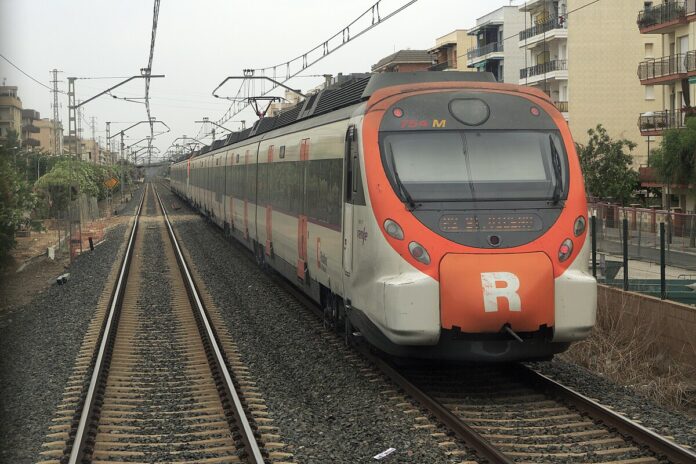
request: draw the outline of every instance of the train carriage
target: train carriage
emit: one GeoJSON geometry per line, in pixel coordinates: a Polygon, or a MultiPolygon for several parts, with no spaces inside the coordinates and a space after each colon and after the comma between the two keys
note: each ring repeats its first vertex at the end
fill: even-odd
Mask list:
{"type": "Polygon", "coordinates": [[[596,282],[587,272],[587,212],[583,182],[572,139],[564,119],[543,93],[529,88],[495,83],[487,73],[389,73],[361,78],[316,94],[276,118],[265,118],[246,131],[230,135],[226,141],[172,167],[172,188],[257,255],[257,259],[276,269],[322,305],[335,323],[357,328],[368,341],[383,350],[401,356],[483,361],[505,361],[544,358],[565,350],[572,341],[585,339],[595,322],[596,282]]]}

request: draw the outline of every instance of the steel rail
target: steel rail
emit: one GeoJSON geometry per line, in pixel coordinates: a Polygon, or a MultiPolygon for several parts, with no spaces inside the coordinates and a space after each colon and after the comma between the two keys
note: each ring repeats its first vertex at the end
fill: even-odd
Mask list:
{"type": "Polygon", "coordinates": [[[582,394],[558,382],[530,367],[521,365],[523,372],[530,380],[559,398],[566,400],[579,410],[587,414],[592,418],[600,421],[607,426],[615,429],[620,434],[630,438],[639,444],[647,446],[652,451],[665,456],[670,462],[690,464],[696,462],[696,452],[687,449],[626,417],[615,412],[582,394]]]}
{"type": "Polygon", "coordinates": [[[204,330],[204,335],[214,351],[216,366],[224,379],[224,385],[226,392],[233,403],[233,412],[238,424],[242,430],[242,439],[253,464],[264,464],[264,458],[247,417],[222,353],[217,341],[214,330],[209,320],[208,315],[186,262],[163,203],[155,187],[153,186],[154,191],[164,217],[170,239],[175,250],[176,257],[186,284],[191,300],[200,317],[204,330]]]}
{"type": "Polygon", "coordinates": [[[479,455],[491,463],[502,464],[513,464],[514,462],[489,441],[459,418],[448,409],[419,388],[381,358],[371,353],[368,348],[361,346],[355,346],[356,350],[374,364],[396,384],[431,413],[469,447],[476,451],[479,455]]]}
{"type": "MultiPolygon", "coordinates": [[[[398,372],[390,365],[378,356],[374,355],[367,346],[353,343],[352,347],[385,374],[399,387],[431,413],[469,447],[492,464],[511,464],[515,462],[503,453],[489,441],[460,419],[445,407],[424,392],[398,372]]],[[[277,284],[290,294],[302,305],[319,318],[323,317],[322,311],[318,305],[306,295],[300,291],[282,276],[271,272],[267,275],[277,284]]]]}
{"type": "MultiPolygon", "coordinates": [[[[563,385],[527,366],[518,363],[522,375],[526,376],[529,380],[560,398],[568,401],[591,418],[602,422],[607,426],[616,430],[622,435],[630,438],[639,444],[647,446],[654,453],[664,455],[670,462],[690,464],[696,462],[696,452],[685,448],[672,441],[613,411],[568,387],[563,385]]],[[[513,461],[492,444],[437,401],[429,396],[402,375],[388,363],[369,351],[368,347],[353,345],[355,349],[373,363],[395,383],[424,407],[434,414],[436,418],[449,428],[468,446],[493,463],[513,463],[513,461]]],[[[290,294],[317,317],[323,318],[322,311],[313,300],[293,286],[289,281],[279,274],[269,273],[268,277],[290,294]]],[[[253,261],[252,255],[248,254],[248,258],[253,261]]],[[[240,250],[249,251],[241,246],[240,250]]]]}
{"type": "Polygon", "coordinates": [[[107,349],[112,341],[112,337],[115,332],[116,324],[130,264],[141,213],[147,189],[143,189],[143,193],[136,213],[134,222],[121,266],[118,279],[110,300],[109,311],[102,333],[101,340],[88,390],[86,395],[76,433],[74,438],[68,463],[75,464],[82,462],[89,434],[87,428],[94,412],[96,392],[104,373],[107,349]]]}

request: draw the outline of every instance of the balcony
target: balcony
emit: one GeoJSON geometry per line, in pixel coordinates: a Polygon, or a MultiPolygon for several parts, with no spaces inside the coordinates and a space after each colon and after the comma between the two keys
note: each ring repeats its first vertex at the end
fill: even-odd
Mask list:
{"type": "Polygon", "coordinates": [[[567,113],[568,111],[568,101],[555,101],[554,104],[559,111],[563,113],[567,113]]]}
{"type": "Polygon", "coordinates": [[[685,124],[686,114],[680,110],[671,110],[666,111],[659,111],[640,114],[638,124],[642,136],[652,136],[661,135],[665,130],[670,129],[684,128],[685,124]]]}
{"type": "Polygon", "coordinates": [[[527,79],[531,78],[535,76],[542,76],[559,71],[567,71],[567,60],[553,60],[551,61],[526,68],[520,69],[520,79],[527,79]]]}
{"type": "Polygon", "coordinates": [[[696,51],[688,51],[690,52],[672,55],[656,59],[650,59],[639,63],[637,73],[641,83],[645,85],[670,83],[687,77],[687,73],[696,72],[696,51]]]}
{"type": "Polygon", "coordinates": [[[687,18],[696,14],[696,0],[676,1],[672,0],[648,8],[639,12],[637,22],[639,29],[641,33],[664,33],[674,26],[685,23],[693,18],[687,18]]]}
{"type": "Polygon", "coordinates": [[[443,71],[454,67],[452,66],[451,66],[449,61],[444,61],[446,62],[439,63],[432,66],[427,69],[430,71],[443,71]]]}
{"type": "Polygon", "coordinates": [[[540,23],[539,23],[532,27],[524,30],[519,33],[520,47],[531,45],[541,40],[553,38],[554,33],[561,32],[563,33],[563,37],[567,37],[567,24],[558,20],[558,18],[554,18],[540,23]],[[531,40],[537,36],[543,36],[538,38],[538,40],[531,40]]]}
{"type": "Polygon", "coordinates": [[[467,60],[474,60],[492,53],[501,53],[505,50],[502,42],[493,42],[480,47],[474,48],[470,48],[467,52],[467,60]]]}

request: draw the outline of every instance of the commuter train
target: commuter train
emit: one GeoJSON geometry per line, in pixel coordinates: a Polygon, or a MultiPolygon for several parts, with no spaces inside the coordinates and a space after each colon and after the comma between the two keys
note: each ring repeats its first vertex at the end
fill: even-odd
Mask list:
{"type": "Polygon", "coordinates": [[[236,132],[170,167],[171,188],[235,239],[250,249],[260,261],[282,274],[323,307],[327,319],[390,354],[401,357],[492,362],[548,358],[587,336],[595,323],[596,281],[588,272],[587,209],[583,179],[572,138],[564,118],[544,93],[532,88],[496,83],[489,73],[421,72],[354,76],[311,96],[278,116],[260,119],[252,128],[236,132]]]}

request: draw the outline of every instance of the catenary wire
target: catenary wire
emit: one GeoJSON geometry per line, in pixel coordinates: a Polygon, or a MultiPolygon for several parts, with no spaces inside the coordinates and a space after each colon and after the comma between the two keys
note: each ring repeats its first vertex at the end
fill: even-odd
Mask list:
{"type": "MultiPolygon", "coordinates": [[[[36,83],[42,86],[51,91],[53,91],[53,88],[41,82],[23,70],[18,66],[6,57],[4,55],[0,54],[1,59],[2,58],[19,71],[24,75],[36,83]]],[[[63,91],[57,91],[60,93],[65,94],[65,92],[63,91]]]]}

